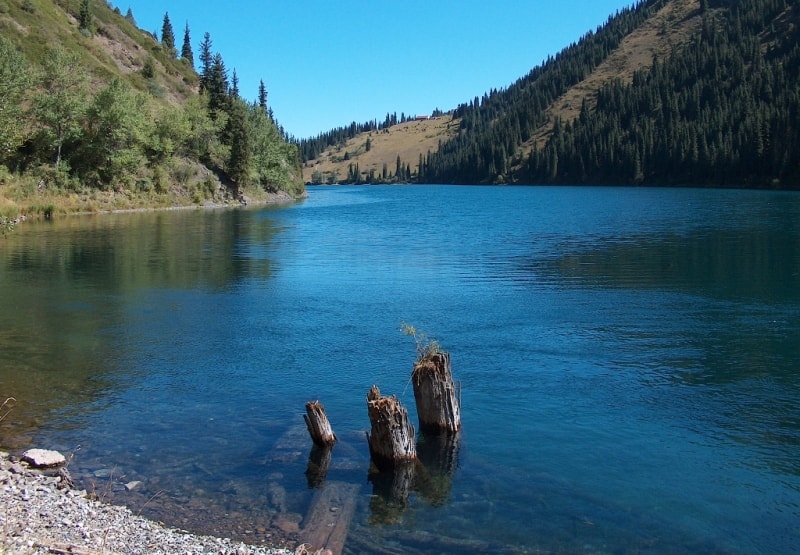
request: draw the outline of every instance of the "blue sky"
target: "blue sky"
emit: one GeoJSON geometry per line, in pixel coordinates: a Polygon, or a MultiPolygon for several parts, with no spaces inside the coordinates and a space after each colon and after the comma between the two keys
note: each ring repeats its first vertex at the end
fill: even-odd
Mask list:
{"type": "Polygon", "coordinates": [[[115,4],[124,14],[130,6],[139,28],[160,33],[165,12],[169,13],[179,50],[182,43],[184,26],[188,20],[196,60],[203,34],[209,31],[215,52],[221,53],[229,71],[236,68],[242,97],[255,101],[260,78],[265,82],[276,118],[290,134],[302,139],[354,121],[382,120],[388,111],[413,115],[427,114],[437,107],[445,111],[495,88],[505,88],[547,58],[605,22],[609,15],[633,4],[633,0],[414,0],[394,1],[368,0],[245,0],[230,2],[203,0],[120,0],[115,4]]]}

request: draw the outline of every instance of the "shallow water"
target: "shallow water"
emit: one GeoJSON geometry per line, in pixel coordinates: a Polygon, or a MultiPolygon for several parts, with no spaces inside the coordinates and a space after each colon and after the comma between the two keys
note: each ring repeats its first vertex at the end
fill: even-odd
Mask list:
{"type": "Polygon", "coordinates": [[[268,542],[296,529],[315,494],[306,475],[311,447],[302,419],[304,402],[320,399],[339,438],[325,479],[361,487],[345,552],[423,553],[518,552],[789,553],[800,543],[800,195],[789,193],[658,189],[399,186],[312,188],[307,201],[280,209],[154,213],[84,217],[22,226],[0,241],[0,395],[15,397],[17,406],[0,424],[3,448],[17,450],[33,445],[58,448],[73,456],[70,468],[96,493],[178,527],[268,542]],[[416,421],[410,375],[415,343],[399,330],[404,320],[436,339],[452,354],[453,370],[462,387],[463,433],[456,445],[419,444],[424,463],[412,490],[391,496],[391,477],[370,475],[365,394],[373,383],[403,401],[416,421]],[[134,479],[144,484],[130,494],[121,485],[134,479]]]}

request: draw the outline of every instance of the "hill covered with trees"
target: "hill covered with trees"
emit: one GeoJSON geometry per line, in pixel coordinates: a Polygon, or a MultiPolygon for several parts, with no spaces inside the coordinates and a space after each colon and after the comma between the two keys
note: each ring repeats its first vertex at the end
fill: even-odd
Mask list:
{"type": "MultiPolygon", "coordinates": [[[[443,138],[431,151],[409,161],[406,172],[389,176],[389,180],[429,183],[622,184],[681,185],[800,189],[800,0],[643,0],[621,11],[505,89],[488,91],[449,112],[458,130],[443,138]]],[[[363,134],[349,140],[357,145],[366,141],[363,134]]],[[[370,181],[363,168],[357,181],[370,181]]],[[[349,164],[358,168],[359,158],[350,156],[349,164]]],[[[351,171],[339,181],[352,182],[351,171]]],[[[309,148],[303,151],[310,157],[316,152],[309,148]]],[[[393,148],[390,142],[378,148],[393,148]]]]}
{"type": "Polygon", "coordinates": [[[239,90],[235,70],[231,74],[220,53],[214,51],[210,33],[194,44],[188,22],[177,38],[167,12],[160,30],[152,33],[139,29],[130,8],[125,15],[103,0],[0,0],[0,215],[41,210],[76,210],[232,202],[246,198],[260,199],[276,192],[298,197],[303,191],[298,147],[288,141],[267,104],[267,92],[263,82],[249,103],[239,90]]]}

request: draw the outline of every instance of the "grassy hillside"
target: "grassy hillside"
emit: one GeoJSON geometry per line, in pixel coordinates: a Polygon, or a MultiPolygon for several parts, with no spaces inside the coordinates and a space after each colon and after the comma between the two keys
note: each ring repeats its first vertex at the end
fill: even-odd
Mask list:
{"type": "Polygon", "coordinates": [[[78,21],[81,0],[0,0],[0,34],[12,42],[32,65],[40,67],[54,46],[58,46],[79,55],[81,64],[88,72],[93,86],[96,90],[116,76],[140,91],[153,93],[154,98],[173,103],[182,102],[195,93],[199,80],[198,75],[190,65],[168,54],[150,33],[141,30],[102,0],[91,2],[93,21],[93,33],[81,33],[78,21]],[[141,71],[148,60],[154,61],[155,79],[146,80],[141,71]]]}
{"type": "Polygon", "coordinates": [[[458,122],[453,120],[452,115],[447,114],[438,118],[421,121],[410,121],[395,125],[384,130],[362,133],[342,144],[328,149],[317,158],[303,164],[303,177],[307,182],[318,183],[339,182],[346,179],[351,165],[357,164],[365,182],[371,173],[382,177],[384,165],[392,178],[396,171],[398,155],[402,164],[409,164],[416,173],[420,156],[427,157],[428,153],[436,151],[440,142],[448,140],[458,133],[458,122]],[[368,140],[370,148],[366,150],[368,140]]]}
{"type": "MultiPolygon", "coordinates": [[[[264,108],[253,106],[232,93],[224,71],[217,79],[205,82],[192,65],[137,26],[109,2],[89,0],[90,23],[87,29],[81,20],[82,0],[0,0],[0,123],[0,216],[9,217],[26,214],[157,207],[266,200],[277,193],[288,197],[304,194],[297,148],[287,142],[264,108]]],[[[195,50],[204,30],[193,32],[195,50]]]]}

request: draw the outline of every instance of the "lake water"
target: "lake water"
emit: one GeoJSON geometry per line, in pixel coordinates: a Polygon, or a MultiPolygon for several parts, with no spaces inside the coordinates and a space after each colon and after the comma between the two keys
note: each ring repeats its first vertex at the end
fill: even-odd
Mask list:
{"type": "Polygon", "coordinates": [[[311,446],[302,418],[306,401],[320,399],[338,436],[324,484],[351,483],[358,492],[345,553],[800,553],[800,194],[676,189],[384,186],[312,188],[306,201],[284,208],[164,212],[80,217],[22,225],[0,241],[0,395],[16,398],[14,409],[0,424],[3,448],[15,452],[33,446],[58,449],[72,457],[69,468],[87,490],[172,525],[259,543],[291,538],[319,489],[307,472],[311,446]],[[463,433],[453,445],[420,444],[423,466],[411,491],[392,489],[391,477],[370,474],[365,394],[373,384],[399,397],[417,422],[409,376],[416,355],[413,339],[400,332],[401,322],[411,323],[451,352],[453,371],[462,388],[463,433]],[[142,481],[131,493],[122,485],[142,481]]]}

